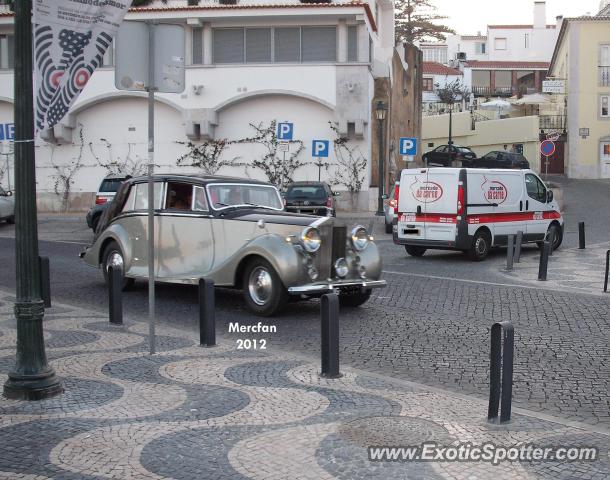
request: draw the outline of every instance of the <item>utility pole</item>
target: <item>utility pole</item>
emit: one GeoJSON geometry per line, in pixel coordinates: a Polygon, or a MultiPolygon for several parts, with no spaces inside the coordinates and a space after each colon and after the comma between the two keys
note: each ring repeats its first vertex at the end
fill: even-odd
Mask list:
{"type": "Polygon", "coordinates": [[[15,23],[14,108],[15,138],[14,142],[15,204],[16,236],[15,240],[16,260],[16,295],[15,310],[17,329],[17,340],[16,363],[4,385],[3,393],[7,399],[38,400],[51,397],[64,391],[52,368],[48,365],[45,350],[43,332],[44,305],[41,296],[41,289],[38,244],[35,175],[34,126],[33,104],[32,13],[32,0],[21,0],[14,2],[15,23]]]}

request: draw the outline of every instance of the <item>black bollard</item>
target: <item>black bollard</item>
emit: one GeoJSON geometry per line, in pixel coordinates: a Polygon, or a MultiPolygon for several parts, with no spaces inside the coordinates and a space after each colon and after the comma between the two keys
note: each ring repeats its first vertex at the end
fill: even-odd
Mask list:
{"type": "Polygon", "coordinates": [[[511,234],[508,235],[507,254],[507,260],[506,269],[507,271],[511,271],[513,270],[513,266],[515,247],[515,235],[511,234]]]}
{"type": "Polygon", "coordinates": [[[521,250],[522,246],[523,238],[523,231],[518,231],[517,234],[515,244],[514,260],[516,263],[520,263],[521,250]]]}
{"type": "Polygon", "coordinates": [[[51,302],[50,279],[50,263],[48,257],[39,257],[40,266],[41,290],[41,297],[44,303],[44,308],[49,308],[52,306],[51,302]]]}
{"type": "Polygon", "coordinates": [[[500,423],[510,422],[512,403],[513,367],[514,357],[514,326],[509,322],[498,322],[493,325],[491,329],[490,372],[490,392],[488,408],[488,421],[492,422],[496,420],[500,411],[500,423]],[[504,334],[502,343],[502,331],[504,334]]]}
{"type": "Polygon", "coordinates": [[[554,229],[550,229],[547,236],[547,239],[550,245],[549,253],[549,257],[553,255],[553,247],[555,240],[555,231],[554,229]]]}
{"type": "Polygon", "coordinates": [[[326,294],[321,297],[321,376],[328,378],[337,378],[341,376],[339,366],[339,302],[337,294],[326,294]]]}
{"type": "Polygon", "coordinates": [[[585,223],[583,222],[579,222],[578,227],[579,225],[579,249],[585,249],[585,223]]]}
{"type": "Polygon", "coordinates": [[[547,279],[548,260],[550,247],[550,243],[548,241],[544,241],[544,245],[540,252],[540,258],[538,278],[539,281],[546,281],[547,279]]]}
{"type": "Polygon", "coordinates": [[[122,269],[119,267],[114,267],[110,266],[108,269],[109,291],[109,320],[111,324],[122,325],[123,323],[122,294],[122,269]]]}
{"type": "Polygon", "coordinates": [[[606,254],[606,259],[605,276],[604,289],[604,293],[606,293],[608,289],[608,285],[610,265],[610,250],[608,250],[606,254]]]}
{"type": "Polygon", "coordinates": [[[212,347],[216,345],[215,312],[215,293],[213,280],[208,278],[201,278],[199,281],[199,316],[200,338],[200,346],[212,347]]]}

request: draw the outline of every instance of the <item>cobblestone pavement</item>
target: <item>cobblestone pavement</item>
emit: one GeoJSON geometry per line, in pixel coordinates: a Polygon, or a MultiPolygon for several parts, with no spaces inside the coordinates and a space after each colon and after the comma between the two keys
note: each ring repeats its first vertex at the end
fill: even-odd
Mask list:
{"type": "Polygon", "coordinates": [[[500,270],[511,282],[516,280],[537,286],[543,284],[545,288],[549,288],[559,291],[576,292],[610,297],[610,293],[603,293],[606,254],[610,247],[610,242],[594,245],[589,245],[582,251],[577,248],[561,249],[555,252],[549,259],[546,282],[538,281],[539,262],[540,254],[530,252],[522,257],[520,263],[515,263],[513,271],[500,270]]]}
{"type": "MultiPolygon", "coordinates": [[[[215,348],[201,348],[183,331],[165,326],[158,326],[158,355],[147,355],[147,327],[143,322],[111,327],[104,317],[84,309],[57,304],[44,316],[48,357],[66,389],[62,395],[36,403],[0,399],[0,478],[92,480],[97,479],[243,479],[455,479],[607,479],[610,471],[610,432],[518,410],[509,425],[488,424],[485,420],[486,405],[479,400],[346,368],[341,379],[329,380],[318,377],[318,365],[293,355],[255,351],[239,351],[225,341],[215,348]],[[410,446],[429,441],[445,446],[466,442],[477,445],[492,442],[503,447],[533,443],[542,446],[585,446],[599,448],[599,459],[593,462],[503,462],[496,466],[482,462],[370,462],[367,446],[410,446]]],[[[15,335],[11,294],[0,292],[0,379],[3,383],[14,360],[15,335]]]]}

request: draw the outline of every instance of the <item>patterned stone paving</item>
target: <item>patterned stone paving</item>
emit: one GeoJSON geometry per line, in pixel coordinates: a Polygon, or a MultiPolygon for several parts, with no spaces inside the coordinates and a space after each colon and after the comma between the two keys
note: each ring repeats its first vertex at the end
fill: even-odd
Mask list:
{"type": "Polygon", "coordinates": [[[606,253],[610,248],[610,243],[588,245],[583,251],[576,248],[559,248],[549,259],[546,282],[538,282],[539,260],[539,252],[529,252],[523,255],[520,263],[515,263],[512,272],[500,271],[508,277],[537,286],[544,284],[544,287],[560,291],[591,294],[610,297],[610,293],[603,293],[606,253]]]}
{"type": "MultiPolygon", "coordinates": [[[[115,479],[391,479],[520,479],[524,478],[565,479],[607,479],[610,474],[610,433],[548,417],[537,418],[535,413],[521,412],[505,427],[485,422],[486,405],[478,400],[345,368],[341,379],[329,380],[318,377],[318,366],[285,353],[235,351],[233,345],[222,344],[214,348],[201,348],[182,331],[159,325],[159,354],[148,356],[147,326],[139,323],[116,327],[102,318],[81,309],[60,304],[47,312],[45,323],[48,358],[63,382],[65,394],[35,403],[0,399],[0,478],[40,479],[55,478],[72,480],[115,479]],[[482,462],[370,462],[367,446],[412,446],[428,441],[447,446],[462,442],[491,442],[504,446],[534,443],[544,446],[592,446],[600,449],[601,458],[595,462],[517,463],[504,462],[497,466],[482,462]]],[[[15,326],[11,295],[0,292],[0,379],[3,383],[14,361],[15,326]]]]}

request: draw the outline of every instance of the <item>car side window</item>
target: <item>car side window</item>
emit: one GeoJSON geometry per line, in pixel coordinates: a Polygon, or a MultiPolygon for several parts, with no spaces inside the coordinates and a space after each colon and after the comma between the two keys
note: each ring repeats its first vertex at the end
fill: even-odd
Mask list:
{"type": "Polygon", "coordinates": [[[194,186],[193,205],[193,211],[203,211],[207,212],[209,209],[204,187],[194,186]]]}
{"type": "Polygon", "coordinates": [[[442,153],[446,152],[447,147],[445,146],[442,146],[438,147],[435,151],[439,153],[442,153]]]}
{"type": "Polygon", "coordinates": [[[122,211],[123,212],[131,211],[134,210],[134,203],[136,194],[137,186],[138,185],[132,185],[130,189],[129,195],[126,201],[123,206],[122,211]]]}
{"type": "Polygon", "coordinates": [[[546,188],[540,180],[535,175],[531,174],[526,174],[525,179],[527,192],[529,197],[546,204],[546,188]]]}
{"type": "MultiPolygon", "coordinates": [[[[148,183],[140,183],[131,188],[133,192],[135,186],[135,192],[134,210],[144,210],[148,209],[148,183]]],[[[162,191],[163,183],[159,182],[155,182],[154,187],[154,209],[160,209],[162,205],[162,191]]],[[[130,191],[130,198],[132,194],[130,191]]],[[[128,200],[129,203],[129,197],[128,200]]]]}

